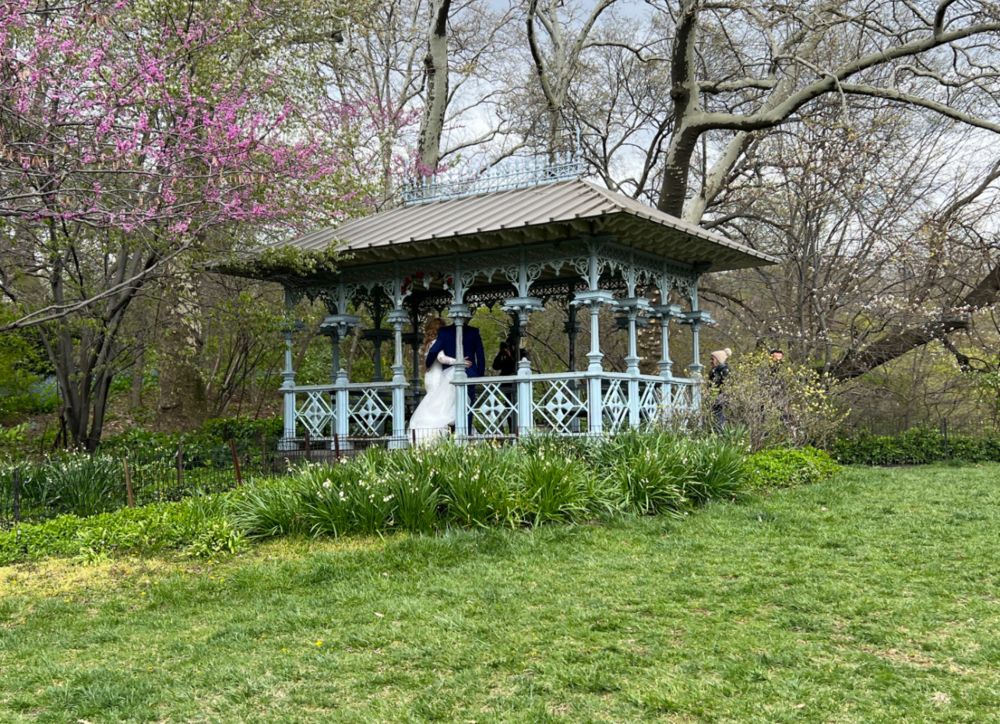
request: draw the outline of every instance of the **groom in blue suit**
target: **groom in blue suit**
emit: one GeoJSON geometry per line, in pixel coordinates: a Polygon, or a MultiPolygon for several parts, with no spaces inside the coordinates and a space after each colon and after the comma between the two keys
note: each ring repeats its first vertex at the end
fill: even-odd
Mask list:
{"type": "MultiPolygon", "coordinates": [[[[479,330],[468,325],[462,325],[463,356],[472,363],[466,367],[466,373],[469,378],[482,377],[485,373],[485,352],[479,330]]],[[[425,362],[427,369],[431,366],[441,351],[446,355],[452,358],[457,358],[457,337],[455,324],[451,324],[440,329],[436,339],[428,351],[425,362]]],[[[474,403],[476,398],[476,388],[471,384],[468,388],[468,397],[470,405],[474,403]]],[[[468,428],[471,432],[473,428],[473,416],[471,408],[468,415],[468,428]]],[[[461,360],[456,360],[456,364],[461,364],[461,360]]],[[[448,367],[453,365],[443,365],[448,367]]]]}
{"type": "MultiPolygon", "coordinates": [[[[463,356],[472,362],[465,373],[471,378],[484,376],[485,372],[485,353],[482,340],[478,329],[468,325],[462,325],[463,356]]],[[[440,329],[436,339],[428,351],[425,362],[426,367],[431,367],[439,352],[443,351],[447,356],[455,358],[457,350],[456,328],[453,323],[440,329]]]]}

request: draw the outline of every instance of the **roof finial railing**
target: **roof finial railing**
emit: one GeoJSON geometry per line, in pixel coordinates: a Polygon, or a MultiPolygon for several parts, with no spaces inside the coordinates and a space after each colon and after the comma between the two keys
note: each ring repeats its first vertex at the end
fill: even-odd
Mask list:
{"type": "Polygon", "coordinates": [[[463,176],[448,172],[423,177],[408,184],[402,190],[403,203],[407,205],[421,204],[494,192],[533,187],[582,177],[586,169],[586,164],[577,152],[563,152],[554,154],[551,160],[539,157],[511,159],[502,166],[463,176]]]}

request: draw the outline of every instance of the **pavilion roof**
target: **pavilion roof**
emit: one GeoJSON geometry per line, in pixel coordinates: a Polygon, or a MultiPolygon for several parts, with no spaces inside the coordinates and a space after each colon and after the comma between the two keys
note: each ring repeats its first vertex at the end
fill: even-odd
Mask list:
{"type": "Polygon", "coordinates": [[[709,272],[762,266],[779,262],[777,258],[758,251],[580,178],[556,183],[397,207],[278,243],[274,247],[292,246],[307,251],[321,251],[333,244],[347,255],[336,263],[342,268],[467,252],[500,249],[531,243],[601,236],[682,265],[709,272]]]}

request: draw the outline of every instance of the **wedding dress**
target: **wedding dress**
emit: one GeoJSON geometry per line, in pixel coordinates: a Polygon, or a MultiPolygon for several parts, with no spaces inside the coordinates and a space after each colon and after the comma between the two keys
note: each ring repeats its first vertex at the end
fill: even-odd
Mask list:
{"type": "Polygon", "coordinates": [[[440,352],[435,361],[425,373],[425,385],[426,393],[410,418],[408,434],[410,438],[418,444],[424,444],[449,433],[449,427],[455,424],[455,409],[456,391],[452,381],[454,370],[453,366],[455,359],[440,352]]]}

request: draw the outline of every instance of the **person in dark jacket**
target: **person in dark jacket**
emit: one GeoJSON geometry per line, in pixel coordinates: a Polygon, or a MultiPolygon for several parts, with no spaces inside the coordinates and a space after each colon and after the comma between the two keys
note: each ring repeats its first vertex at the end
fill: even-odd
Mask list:
{"type": "Polygon", "coordinates": [[[492,369],[497,372],[502,376],[512,376],[516,374],[518,365],[514,352],[514,345],[509,338],[500,342],[498,353],[493,360],[492,369]]]}
{"type": "Polygon", "coordinates": [[[716,388],[718,391],[711,407],[715,429],[719,431],[726,425],[726,403],[724,393],[722,389],[729,372],[728,359],[732,353],[730,347],[710,353],[710,368],[708,379],[711,387],[716,388]]]}
{"type": "MultiPolygon", "coordinates": [[[[478,329],[467,324],[462,326],[462,338],[464,362],[468,379],[483,377],[485,373],[485,352],[480,333],[478,329]]],[[[457,354],[457,329],[454,323],[441,328],[438,332],[436,339],[427,352],[425,363],[428,370],[438,358],[438,354],[443,352],[445,357],[451,358],[451,362],[441,364],[446,369],[456,364],[461,365],[463,360],[455,359],[457,354]]],[[[467,386],[469,403],[468,424],[468,431],[473,431],[473,415],[471,407],[476,402],[477,392],[474,385],[467,386]]]]}
{"type": "Polygon", "coordinates": [[[711,352],[710,362],[709,381],[712,386],[717,387],[721,387],[729,373],[728,358],[732,354],[731,349],[727,348],[711,352]]]}
{"type": "MultiPolygon", "coordinates": [[[[478,329],[469,325],[463,325],[462,330],[463,355],[467,361],[467,376],[471,378],[482,377],[485,373],[485,353],[481,336],[478,329]]],[[[436,339],[429,349],[426,355],[426,365],[429,369],[436,359],[439,352],[443,352],[448,356],[454,358],[457,352],[457,334],[455,325],[451,324],[440,329],[436,339]]]]}
{"type": "MultiPolygon", "coordinates": [[[[516,355],[517,345],[516,338],[510,336],[505,340],[500,342],[499,350],[492,363],[492,369],[502,376],[515,376],[518,372],[519,360],[528,358],[527,350],[522,349],[516,355]]],[[[501,387],[502,391],[516,411],[517,405],[517,387],[515,383],[502,383],[501,387]]],[[[511,414],[508,420],[508,426],[512,434],[515,430],[516,414],[511,414]]]]}

